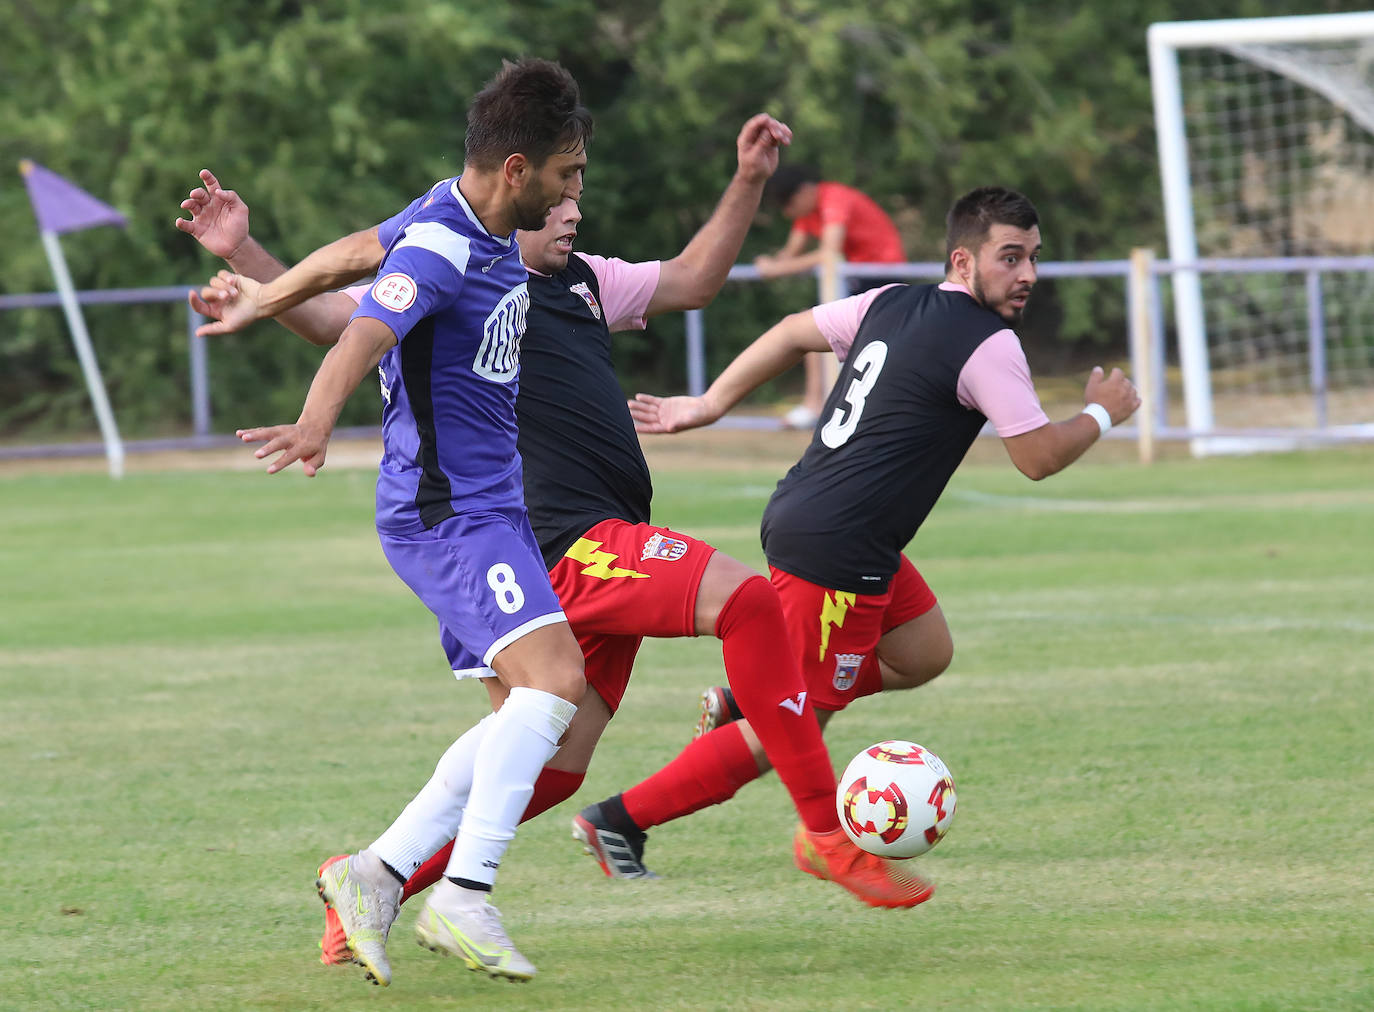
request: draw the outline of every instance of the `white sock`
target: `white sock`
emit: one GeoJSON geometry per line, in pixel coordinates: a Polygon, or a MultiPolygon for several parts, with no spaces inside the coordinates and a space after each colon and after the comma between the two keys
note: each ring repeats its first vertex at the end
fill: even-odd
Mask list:
{"type": "Polygon", "coordinates": [[[491,728],[496,715],[490,713],[452,744],[438,762],[433,776],[391,825],[369,848],[383,861],[407,878],[456,835],[471,789],[476,757],[491,728]]]}
{"type": "Polygon", "coordinates": [[[543,766],[551,758],[577,709],[576,705],[548,692],[526,687],[513,687],[488,730],[475,764],[470,795],[445,876],[489,885],[494,883],[497,869],[533,793],[533,785],[543,766]]]}

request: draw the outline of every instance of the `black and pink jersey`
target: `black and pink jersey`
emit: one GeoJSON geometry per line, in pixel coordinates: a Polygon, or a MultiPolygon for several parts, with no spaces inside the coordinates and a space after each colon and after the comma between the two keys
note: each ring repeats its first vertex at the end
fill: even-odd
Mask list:
{"type": "Polygon", "coordinates": [[[1030,431],[1049,422],[1035,394],[1020,341],[999,316],[984,307],[962,286],[948,284],[916,286],[892,285],[815,308],[812,315],[844,364],[822,412],[809,448],[779,484],[763,515],[763,549],[770,565],[827,588],[861,594],[883,593],[897,569],[902,551],[924,521],[984,424],[990,420],[1003,438],[1030,431]]]}
{"type": "Polygon", "coordinates": [[[609,518],[640,524],[649,521],[653,483],[612,361],[611,332],[645,327],[645,313],[659,281],[659,262],[631,263],[617,259],[574,253],[563,270],[548,276],[530,270],[528,287],[532,301],[522,345],[522,381],[517,406],[525,494],[531,522],[546,562],[551,568],[588,529],[609,518]]]}

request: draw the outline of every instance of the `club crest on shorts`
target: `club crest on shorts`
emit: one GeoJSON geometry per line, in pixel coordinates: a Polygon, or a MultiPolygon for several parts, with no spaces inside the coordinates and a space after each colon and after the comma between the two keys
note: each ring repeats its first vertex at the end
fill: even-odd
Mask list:
{"type": "Polygon", "coordinates": [[[865,654],[836,654],[836,668],[833,678],[833,687],[838,691],[846,691],[852,687],[856,681],[859,669],[865,657],[865,654]]]}
{"type": "Polygon", "coordinates": [[[598,320],[602,319],[602,312],[598,301],[586,283],[580,282],[569,287],[569,291],[581,297],[598,320]]]}
{"type": "Polygon", "coordinates": [[[686,541],[655,533],[646,542],[641,554],[641,561],[652,559],[667,561],[675,561],[681,558],[687,553],[689,546],[686,541]]]}

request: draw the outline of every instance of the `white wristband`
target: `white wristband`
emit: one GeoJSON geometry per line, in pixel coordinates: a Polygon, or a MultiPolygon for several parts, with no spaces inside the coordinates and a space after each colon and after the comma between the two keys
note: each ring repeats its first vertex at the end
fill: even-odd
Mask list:
{"type": "Polygon", "coordinates": [[[1110,415],[1106,408],[1099,403],[1093,402],[1086,405],[1081,413],[1091,416],[1098,424],[1100,431],[1099,435],[1104,434],[1112,428],[1112,423],[1110,415]]]}

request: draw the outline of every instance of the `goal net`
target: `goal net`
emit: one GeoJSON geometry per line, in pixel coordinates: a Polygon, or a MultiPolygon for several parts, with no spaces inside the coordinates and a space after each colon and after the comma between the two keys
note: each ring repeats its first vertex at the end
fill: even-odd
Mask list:
{"type": "Polygon", "coordinates": [[[1169,241],[1173,301],[1186,406],[1178,422],[1193,438],[1197,453],[1285,445],[1310,439],[1374,438],[1374,210],[1374,13],[1155,24],[1148,32],[1169,241]]]}

